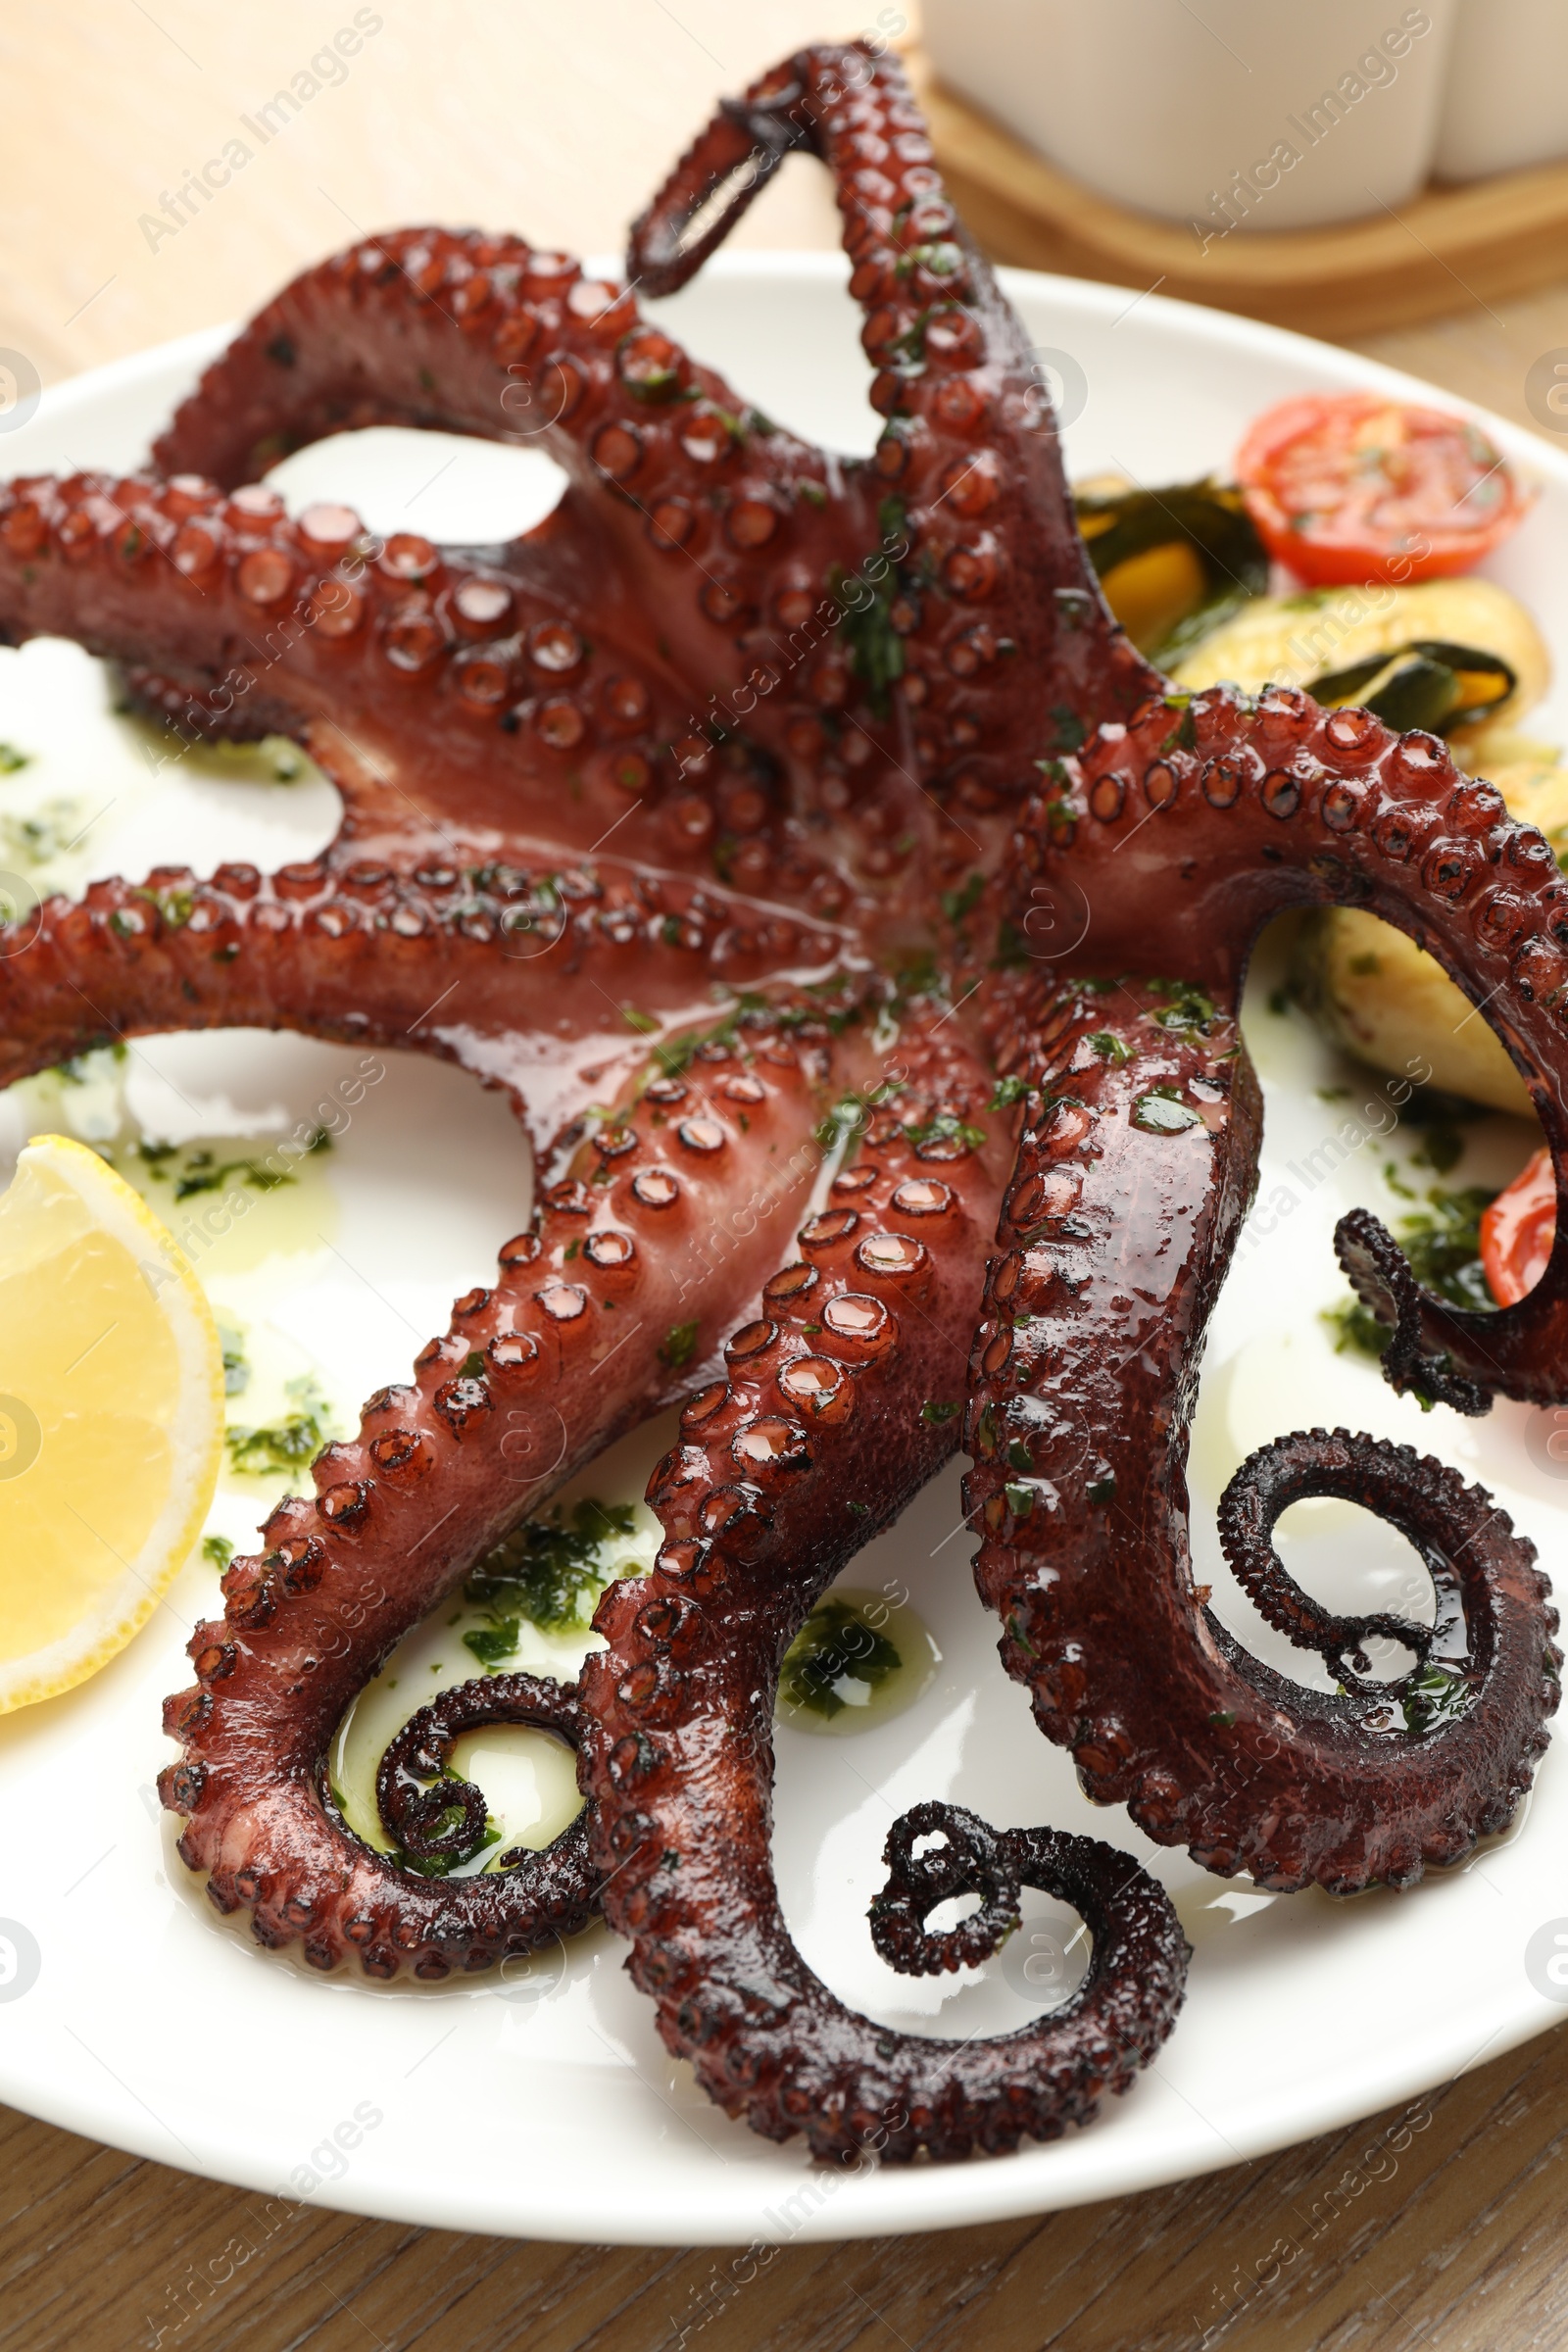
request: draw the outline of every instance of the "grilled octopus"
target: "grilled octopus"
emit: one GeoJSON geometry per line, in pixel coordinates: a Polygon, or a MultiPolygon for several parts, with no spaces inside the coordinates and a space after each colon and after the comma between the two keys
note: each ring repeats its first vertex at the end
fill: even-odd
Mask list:
{"type": "MultiPolygon", "coordinates": [[[[1176,2018],[1188,1953],[1162,1890],[1110,1846],[925,1804],[896,1825],[870,1932],[896,1968],[953,1970],[994,1951],[1038,1885],[1084,1912],[1095,1958],[1076,1996],[1016,2033],[953,2048],[858,2018],[803,1963],[781,1915],[769,1852],[773,1699],[783,1655],[816,1598],[954,1451],[960,1429],[922,1406],[961,1392],[977,1583],[1044,1733],[1152,1838],[1273,1888],[1406,1886],[1507,1822],[1544,1746],[1561,1659],[1535,1552],[1482,1492],[1413,1450],[1321,1429],[1284,1438],[1242,1466],[1221,1505],[1225,1555],[1266,1620],[1331,1668],[1333,1695],[1272,1673],[1227,1633],[1193,1581],[1184,1464],[1204,1331],[1254,1186],[1261,1107],[1237,1017],[1250,951],[1273,914],[1311,903],[1366,906],[1434,953],[1501,1035],[1529,1086],[1561,1180],[1568,1142],[1568,890],[1544,842],[1430,738],[1287,691],[1176,693],[1115,625],[1076,532],[1052,408],[1023,331],[953,209],[898,61],[865,43],[805,51],[720,110],[633,230],[628,276],[656,297],[684,283],[787,156],[805,149],[833,172],[882,432],[869,461],[841,460],[774,425],[640,314],[632,292],[510,236],[418,229],[366,239],[285,287],[210,368],[135,476],[16,480],[0,497],[0,632],[65,634],[121,663],[142,703],[187,736],[293,735],[337,783],[344,821],[322,858],[276,872],[167,869],[17,913],[0,959],[0,1069],[8,1080],[126,1034],[246,1024],[443,1055],[512,1098],[539,1170],[535,1212],[401,1383],[382,1389],[223,1576],[223,1616],[196,1627],[162,1790],[213,1903],[318,1966],[431,1979],[496,1966],[604,1913],[674,2051],[728,2113],[823,2156],[953,2157],[1059,2133],[1150,2060],[1176,2018]],[[382,1813],[407,1853],[452,1840],[451,1740],[481,1721],[535,1722],[574,1745],[587,1808],[554,1845],[467,1879],[420,1877],[352,1837],[324,1783],[331,1731],[403,1633],[609,1440],[682,1397],[680,1440],[649,1486],[665,1536],[651,1575],[609,1590],[579,1685],[488,1676],[416,1715],[381,1767],[382,1813]],[[535,442],[567,475],[555,513],[508,546],[445,548],[319,503],[291,519],[261,474],[314,439],[383,422],[535,442]],[[1328,1494],[1362,1503],[1407,1535],[1435,1582],[1454,1703],[1411,1733],[1363,1647],[1382,1633],[1431,1662],[1433,1627],[1326,1612],[1282,1568],[1271,1529],[1291,1501],[1328,1494]]],[[[1337,1236],[1346,1272],[1390,1332],[1388,1378],[1465,1412],[1564,1394],[1568,1238],[1518,1305],[1479,1318],[1425,1295],[1385,1228],[1356,1210],[1337,1236]]]]}

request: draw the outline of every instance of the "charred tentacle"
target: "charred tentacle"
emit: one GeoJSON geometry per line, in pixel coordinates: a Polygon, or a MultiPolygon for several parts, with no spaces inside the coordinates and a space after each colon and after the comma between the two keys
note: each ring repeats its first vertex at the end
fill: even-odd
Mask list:
{"type": "Polygon", "coordinates": [[[1238,1571],[1272,1623],[1332,1658],[1384,1629],[1431,1658],[1433,1644],[1401,1620],[1332,1622],[1283,1575],[1267,1540],[1275,1515],[1299,1494],[1334,1493],[1363,1503],[1408,1533],[1428,1561],[1460,1637],[1443,1659],[1443,1703],[1427,1718],[1418,1678],[1328,1696],[1293,1684],[1254,1661],[1203,1606],[1192,1577],[1184,1464],[1202,1338],[1253,1183],[1258,1100],[1232,1015],[1197,990],[1166,981],[1083,993],[1070,984],[1039,1015],[1042,1059],[974,1348],[967,1498],[984,1534],[976,1582],[1004,1623],[1003,1660],[1030,1690],[1041,1729],[1073,1753],[1085,1788],[1100,1801],[1124,1801],[1145,1831],[1225,1874],[1246,1869],[1269,1886],[1351,1891],[1375,1880],[1407,1885],[1507,1822],[1532,1774],[1558,1695],[1555,1621],[1532,1548],[1486,1494],[1435,1461],[1340,1434],[1291,1440],[1245,1465],[1228,1496],[1224,1524],[1238,1571]]]}
{"type": "MultiPolygon", "coordinates": [[[[404,1855],[421,1863],[470,1859],[482,1846],[487,1825],[487,1804],[481,1789],[450,1773],[453,1742],[462,1735],[496,1724],[527,1726],[553,1733],[575,1748],[581,1737],[582,1719],[575,1690],[544,1677],[497,1672],[447,1690],[412,1717],[386,1748],[376,1775],[377,1805],[383,1827],[404,1855]]],[[[543,1899],[561,1933],[574,1932],[596,1907],[597,1886],[589,1857],[586,1822],[580,1814],[545,1850],[512,1847],[498,1858],[495,1869],[529,1869],[558,1883],[543,1899]]]]}
{"type": "MultiPolygon", "coordinates": [[[[821,2158],[872,2145],[893,2161],[1009,2147],[1087,2119],[1102,2091],[1121,2089],[1168,2032],[1182,1993],[1186,1948],[1162,1896],[1126,1859],[1100,1848],[1083,1878],[1013,1833],[1002,1861],[993,1834],[955,1815],[964,1841],[956,1878],[984,1873],[999,1930],[1017,1877],[1073,1886],[1105,1934],[1093,1982],[1075,2002],[1012,2035],[955,2045],[887,2031],[849,2010],[802,1961],[780,1914],[769,1849],[773,1705],[783,1652],[822,1589],[952,1451],[952,1426],[892,1408],[894,1399],[943,1393],[960,1366],[996,1181],[965,1154],[933,1169],[899,1136],[872,1133],[794,1262],[764,1286],[764,1319],[731,1341],[726,1380],[686,1408],[682,1446],[657,1469],[649,1493],[667,1533],[651,1580],[613,1589],[595,1619],[610,1644],[584,1667],[583,1784],[593,1796],[607,1919],[633,1941],[632,1975],[658,2001],[661,2034],[721,2106],[772,2139],[802,2132],[821,2158]],[[822,1509],[827,1495],[856,1497],[860,1515],[822,1509]]],[[[888,1912],[883,1929],[906,1958],[930,1955],[922,1904],[895,1846],[893,1896],[910,1896],[902,1929],[888,1912]]],[[[919,1863],[925,1891],[937,1866],[919,1863]]]]}
{"type": "Polygon", "coordinates": [[[868,1910],[872,1940],[881,1957],[904,1974],[933,1974],[978,1964],[992,1955],[1018,1925],[1020,1874],[1012,1840],[964,1808],[928,1800],[901,1816],[889,1833],[884,1851],[890,1879],[868,1910]],[[927,1925],[932,1912],[941,1904],[962,1895],[978,1896],[980,1908],[950,1929],[934,1931],[927,1925]]]}
{"type": "Polygon", "coordinates": [[[573,1880],[535,1858],[502,1874],[436,1885],[360,1843],[328,1810],[320,1793],[327,1746],[349,1704],[400,1640],[493,1545],[610,1440],[679,1392],[684,1358],[702,1363],[757,1286],[769,1254],[765,1206],[788,1210],[808,1195],[827,1054],[799,1025],[788,1037],[754,1014],[743,1045],[710,1040],[687,1080],[664,1079],[580,1150],[576,1168],[546,1192],[532,1226],[503,1248],[496,1280],[458,1300],[450,1332],[420,1352],[414,1380],[372,1397],[355,1439],[328,1446],[312,1467],[314,1494],[282,1501],[264,1529],[265,1551],[232,1560],[223,1578],[224,1617],[198,1625],[189,1646],[198,1681],[166,1704],[166,1727],[184,1751],[159,1783],[166,1806],[187,1817],[179,1850],[220,1911],[248,1908],[261,1941],[302,1940],[309,1961],[326,1970],[355,1955],[372,1976],[481,1967],[558,1933],[573,1880]],[[689,1322],[675,1362],[663,1341],[689,1322]]]}
{"type": "Polygon", "coordinates": [[[1337,1430],[1331,1435],[1319,1430],[1279,1440],[1258,1450],[1239,1468],[1222,1497],[1217,1520],[1223,1551],[1239,1582],[1266,1621],[1300,1647],[1315,1651],[1342,1686],[1371,1671],[1364,1643],[1375,1637],[1399,1643],[1424,1664],[1433,1646],[1435,1628],[1387,1612],[1345,1617],[1326,1611],[1289,1576],[1271,1543],[1272,1530],[1282,1512],[1298,1499],[1331,1496],[1366,1505],[1404,1534],[1421,1552],[1443,1607],[1463,1609],[1457,1580],[1446,1550],[1446,1538],[1435,1530],[1426,1467],[1410,1450],[1337,1430]]]}
{"type": "MultiPolygon", "coordinates": [[[[905,1973],[936,1973],[982,1962],[1018,1928],[1018,1888],[1028,1885],[1078,1909],[1092,1933],[1093,1954],[1089,1975],[1070,2004],[1052,2012],[1050,2024],[1058,2031],[1107,1995],[1120,2006],[1124,2055],[1136,2065],[1147,2064],[1169,2030],[1170,2017],[1180,2002],[1190,1951],[1176,1916],[1158,1883],[1124,1853],[1101,1841],[1041,1828],[999,1832],[963,1808],[928,1802],[899,1818],[886,1841],[889,1882],[870,1906],[871,1936],[884,1960],[905,1973]],[[964,1892],[980,1895],[983,1908],[951,1930],[933,1934],[924,1923],[935,1906],[964,1892]],[[913,1855],[914,1840],[937,1834],[947,1840],[940,1851],[913,1855]]],[[[1037,2030],[1025,2029],[1011,2039],[1020,2043],[1037,2030]]]]}

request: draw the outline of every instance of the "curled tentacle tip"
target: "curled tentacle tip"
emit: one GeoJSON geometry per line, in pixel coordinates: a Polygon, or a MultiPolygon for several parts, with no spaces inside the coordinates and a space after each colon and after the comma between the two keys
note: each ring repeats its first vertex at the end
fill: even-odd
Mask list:
{"type": "MultiPolygon", "coordinates": [[[[451,1773],[453,1743],[460,1735],[496,1724],[520,1725],[552,1732],[574,1746],[580,1737],[581,1715],[575,1687],[521,1673],[479,1676],[446,1690],[411,1717],[385,1749],[376,1776],[376,1799],[382,1826],[411,1867],[466,1862],[482,1850],[489,1830],[488,1805],[482,1789],[451,1773]]],[[[574,1891],[580,1903],[590,1900],[586,1871],[579,1868],[574,1891]]],[[[508,1853],[499,1867],[514,1864],[519,1854],[508,1853]]]]}
{"type": "Polygon", "coordinates": [[[1407,1258],[1384,1224],[1369,1210],[1355,1207],[1341,1218],[1335,1232],[1335,1249],[1342,1268],[1363,1305],[1394,1334],[1383,1357],[1384,1376],[1396,1393],[1416,1396],[1430,1403],[1441,1402],[1465,1415],[1478,1416],[1490,1410],[1491,1396],[1483,1387],[1455,1372],[1446,1356],[1428,1348],[1423,1332],[1423,1294],[1407,1258]]]}
{"type": "Polygon", "coordinates": [[[904,1974],[935,1974],[980,1963],[992,1955],[1019,1924],[1019,1876],[1006,1837],[964,1808],[930,1800],[906,1812],[890,1831],[884,1853],[890,1877],[868,1911],[873,1944],[884,1961],[904,1974]],[[940,1904],[967,1895],[979,1898],[979,1908],[945,1930],[933,1931],[926,1923],[940,1904]]]}

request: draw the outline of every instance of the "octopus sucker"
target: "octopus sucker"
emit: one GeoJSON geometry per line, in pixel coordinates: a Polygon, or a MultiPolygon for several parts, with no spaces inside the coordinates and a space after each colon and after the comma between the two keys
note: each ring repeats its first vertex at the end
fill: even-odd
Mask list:
{"type": "MultiPolygon", "coordinates": [[[[1559,1694],[1555,1617],[1531,1546],[1482,1492],[1434,1459],[1339,1429],[1286,1435],[1239,1469],[1219,1512],[1225,1556],[1265,1620],[1327,1669],[1334,1692],[1289,1681],[1252,1658],[1193,1585],[1184,1463],[1204,1335],[1255,1186],[1262,1104],[1238,1025],[1249,956],[1271,916],[1307,904],[1363,906],[1430,947],[1508,1048],[1568,1173],[1568,889],[1545,842],[1426,736],[1286,690],[1176,689],[1116,626],[1076,528],[1055,423],[1025,333],[953,207],[898,60],[853,43],[804,50],[718,112],[635,226],[629,275],[675,291],[796,148],[833,174],[881,434],[870,460],[839,459],[772,423],[640,314],[631,292],[511,236],[417,227],[364,240],[286,286],[208,370],[137,474],[21,480],[0,491],[0,637],[62,631],[123,666],[133,694],[182,735],[293,735],[338,785],[344,822],[321,858],[278,871],[165,869],[19,913],[0,962],[0,1075],[9,1080],[126,1033],[247,1024],[440,1054],[511,1095],[536,1154],[538,1206],[402,1384],[382,1390],[224,1576],[224,1615],[197,1628],[162,1791],[214,1902],[317,1965],[429,1978],[490,1967],[603,1912],[664,2036],[726,2113],[823,2156],[956,2157],[1058,2134],[1147,2064],[1177,2017],[1187,1947],[1152,1875],[1110,1847],[928,1800],[896,1824],[866,1932],[895,1968],[946,1972],[984,1961],[1039,1886],[1083,1911],[1095,1955],[1080,1994],[1013,2034],[951,2045],[858,2017],[803,1961],[781,1914],[770,1855],[773,1704],[788,1645],[830,1584],[964,1441],[978,1585],[1043,1732],[1152,1838],[1276,1889],[1408,1886],[1506,1823],[1528,1785],[1559,1694]],[[651,1574],[611,1587],[576,1688],[501,1675],[443,1696],[392,1743],[380,1778],[383,1824],[416,1861],[472,1842],[479,1792],[442,1777],[459,1730],[499,1719],[542,1725],[575,1747],[585,1810],[554,1845],[469,1879],[428,1879],[351,1835],[324,1781],[332,1732],[401,1636],[603,1446],[679,1400],[683,1427],[648,1489],[663,1539],[651,1574]],[[555,513],[509,546],[444,548],[319,502],[295,517],[253,473],[324,435],[388,421],[535,444],[568,475],[555,513]],[[1435,1586],[1436,1621],[1327,1612],[1284,1571],[1272,1529],[1291,1501],[1324,1494],[1363,1504],[1408,1536],[1435,1586]],[[1377,1682],[1373,1642],[1399,1643],[1415,1663],[1377,1682]]],[[[1568,1215],[1538,1288],[1485,1318],[1428,1296],[1376,1218],[1354,1210],[1337,1246],[1363,1302],[1392,1329],[1392,1385],[1468,1412],[1568,1394],[1568,1215]]]]}

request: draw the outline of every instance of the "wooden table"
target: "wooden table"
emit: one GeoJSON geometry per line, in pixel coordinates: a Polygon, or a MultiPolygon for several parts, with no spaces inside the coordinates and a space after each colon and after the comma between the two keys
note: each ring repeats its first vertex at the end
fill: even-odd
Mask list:
{"type": "MultiPolygon", "coordinates": [[[[1057,2345],[1079,2352],[1196,2352],[1207,2328],[1226,2347],[1514,2352],[1568,2342],[1567,2191],[1555,2168],[1568,2123],[1568,2038],[1557,2033],[1433,2093],[1406,2122],[1378,2117],[1280,2157],[1111,2205],[956,2233],[781,2251],[761,2281],[738,2282],[724,2255],[515,2243],[361,2221],[312,2207],[269,2233],[257,2201],[0,2111],[0,2352],[51,2346],[404,2352],[528,2343],[529,2352],[675,2352],[682,2328],[701,2320],[702,2350],[1057,2345]]],[[[0,344],[29,357],[45,382],[252,307],[304,263],[366,228],[423,219],[514,225],[542,242],[606,252],[717,96],[813,34],[855,32],[872,13],[824,1],[599,0],[591,11],[459,0],[384,0],[340,83],[319,88],[177,232],[151,233],[164,198],[302,73],[355,9],[271,0],[264,12],[171,0],[56,0],[0,22],[8,123],[0,151],[0,344]]],[[[1451,318],[1359,345],[1529,423],[1523,377],[1538,354],[1568,344],[1568,284],[1488,309],[1456,282],[1451,318]]],[[[744,243],[830,245],[837,220],[821,176],[803,164],[775,180],[741,230],[744,243]]]]}

